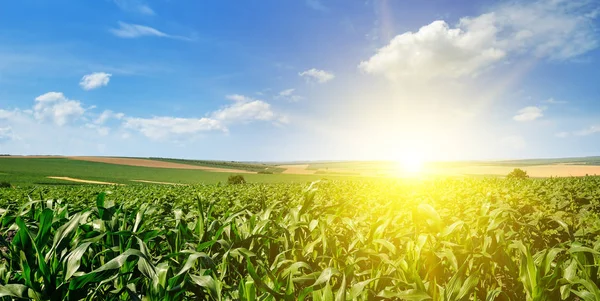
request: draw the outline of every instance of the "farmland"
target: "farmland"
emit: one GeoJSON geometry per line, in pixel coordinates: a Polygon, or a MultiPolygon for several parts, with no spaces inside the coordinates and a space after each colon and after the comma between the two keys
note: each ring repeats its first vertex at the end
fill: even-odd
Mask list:
{"type": "Polygon", "coordinates": [[[384,177],[419,177],[423,178],[440,177],[492,177],[505,176],[514,168],[521,168],[527,171],[530,176],[537,178],[600,175],[599,157],[500,161],[430,162],[424,164],[418,173],[407,173],[397,162],[383,161],[314,162],[276,163],[217,161],[156,158],[91,157],[27,156],[0,156],[0,181],[7,181],[14,184],[25,185],[72,184],[77,182],[65,180],[65,178],[121,184],[129,184],[145,182],[156,182],[182,184],[207,184],[224,183],[230,174],[244,174],[247,181],[255,183],[309,182],[321,179],[340,179],[384,177]]]}
{"type": "Polygon", "coordinates": [[[123,186],[46,186],[0,189],[1,226],[0,293],[7,300],[20,297],[41,300],[192,300],[370,300],[377,299],[422,300],[597,300],[600,296],[598,276],[600,219],[597,214],[600,207],[600,177],[542,179],[452,178],[422,181],[379,179],[328,180],[307,184],[192,185],[188,186],[129,185],[123,186]]]}
{"type": "MultiPolygon", "coordinates": [[[[600,177],[508,179],[492,176],[484,177],[446,176],[403,178],[386,176],[394,167],[388,162],[339,162],[299,164],[271,164],[150,158],[58,157],[15,158],[5,157],[0,158],[0,181],[10,182],[13,187],[0,189],[0,300],[19,298],[42,300],[373,300],[585,300],[599,300],[600,222],[600,177]],[[247,184],[229,185],[226,178],[243,170],[247,184]],[[266,170],[274,174],[257,174],[266,170]]],[[[505,173],[516,165],[530,171],[547,168],[579,167],[597,168],[595,161],[502,161],[492,167],[487,163],[438,163],[435,168],[481,170],[505,173]]]]}
{"type": "MultiPolygon", "coordinates": [[[[66,158],[22,158],[0,157],[0,181],[7,181],[13,184],[22,186],[35,185],[70,184],[75,183],[47,177],[68,177],[96,181],[124,184],[134,184],[133,180],[139,180],[188,184],[212,184],[226,181],[228,176],[233,173],[219,172],[213,172],[209,170],[197,169],[165,168],[112,164],[80,160],[73,160],[66,158]]],[[[260,183],[299,182],[308,182],[323,178],[323,176],[311,175],[244,174],[247,181],[260,183]]],[[[340,178],[335,176],[327,176],[331,178],[340,178]]]]}

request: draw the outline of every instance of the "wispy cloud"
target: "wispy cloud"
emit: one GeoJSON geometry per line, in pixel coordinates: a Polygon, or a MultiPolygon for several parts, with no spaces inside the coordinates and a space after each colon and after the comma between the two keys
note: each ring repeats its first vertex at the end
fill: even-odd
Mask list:
{"type": "Polygon", "coordinates": [[[329,9],[319,0],[306,0],[306,5],[315,10],[322,11],[328,11],[329,9]]]}
{"type": "Polygon", "coordinates": [[[521,150],[525,148],[527,143],[523,137],[518,135],[514,135],[510,136],[507,136],[500,139],[500,142],[503,146],[511,148],[517,150],[521,150]]]}
{"type": "Polygon", "coordinates": [[[94,120],[94,124],[101,125],[103,124],[110,119],[115,119],[119,120],[124,118],[124,113],[116,113],[111,110],[105,110],[94,120]]]}
{"type": "Polygon", "coordinates": [[[301,96],[295,94],[295,89],[291,88],[293,89],[287,89],[279,92],[278,95],[275,96],[276,99],[282,99],[291,102],[296,102],[301,100],[305,98],[301,96]]]}
{"type": "Polygon", "coordinates": [[[9,126],[7,127],[0,127],[0,143],[4,141],[13,140],[20,140],[20,137],[14,133],[13,128],[9,126]]]}
{"type": "Polygon", "coordinates": [[[550,98],[544,101],[545,103],[554,104],[564,104],[568,103],[567,101],[555,100],[554,98],[550,98]]]}
{"type": "Polygon", "coordinates": [[[541,107],[532,106],[528,106],[519,110],[515,116],[514,115],[513,120],[521,122],[537,120],[536,119],[543,117],[543,112],[545,108],[541,107]]]}
{"type": "Polygon", "coordinates": [[[131,24],[119,21],[119,28],[114,28],[110,29],[111,33],[118,37],[125,38],[130,38],[149,37],[153,36],[156,37],[176,39],[180,40],[191,41],[192,39],[188,37],[173,35],[168,34],[151,27],[137,24],[131,24]]]}
{"type": "Polygon", "coordinates": [[[155,15],[155,13],[153,9],[142,1],[138,0],[113,0],[114,2],[121,10],[131,12],[137,13],[145,15],[151,15],[149,16],[155,15]]]}
{"type": "Polygon", "coordinates": [[[270,104],[265,102],[264,101],[241,95],[236,95],[236,102],[210,114],[211,118],[219,121],[224,124],[247,123],[256,120],[268,121],[276,119],[276,115],[273,111],[270,104]]]}
{"type": "Polygon", "coordinates": [[[307,70],[299,73],[299,76],[303,77],[309,82],[325,83],[335,78],[335,74],[328,72],[324,70],[321,70],[314,68],[307,70]]]}
{"type": "Polygon", "coordinates": [[[229,94],[231,95],[226,95],[226,99],[231,100],[237,102],[249,102],[255,100],[252,98],[244,95],[238,94],[229,94]]]}
{"type": "Polygon", "coordinates": [[[125,128],[138,131],[148,138],[156,140],[161,140],[175,137],[176,136],[196,134],[202,132],[213,131],[217,130],[222,131],[226,131],[222,124],[217,120],[209,118],[181,118],[165,116],[158,116],[150,118],[138,118],[126,117],[123,125],[125,128]]]}
{"type": "Polygon", "coordinates": [[[111,74],[103,72],[97,72],[89,74],[83,76],[79,84],[81,88],[87,91],[87,90],[91,90],[99,88],[103,86],[107,86],[110,80],[111,74]]]}
{"type": "Polygon", "coordinates": [[[600,133],[600,125],[594,125],[585,129],[578,131],[573,132],[574,135],[581,136],[586,136],[598,133],[600,133]]]}

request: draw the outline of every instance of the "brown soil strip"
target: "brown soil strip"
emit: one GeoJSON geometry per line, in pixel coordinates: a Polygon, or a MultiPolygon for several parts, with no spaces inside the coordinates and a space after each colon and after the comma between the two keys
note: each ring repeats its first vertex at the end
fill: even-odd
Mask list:
{"type": "Polygon", "coordinates": [[[233,169],[217,168],[200,166],[177,163],[154,160],[148,159],[128,158],[106,157],[88,157],[78,156],[76,157],[68,157],[69,159],[95,162],[113,164],[120,165],[135,166],[146,167],[180,169],[185,169],[202,170],[212,172],[237,173],[252,174],[257,173],[245,170],[233,169]]]}
{"type": "Polygon", "coordinates": [[[147,183],[156,184],[173,185],[187,185],[185,184],[180,183],[162,182],[155,181],[141,180],[132,180],[130,181],[136,182],[147,183]]]}
{"type": "Polygon", "coordinates": [[[287,169],[281,173],[283,174],[315,174],[317,170],[311,170],[307,169],[309,165],[280,165],[276,167],[284,168],[287,169]]]}
{"type": "Polygon", "coordinates": [[[108,182],[97,181],[80,179],[73,178],[67,177],[62,177],[50,176],[47,178],[54,179],[63,180],[68,181],[75,182],[92,184],[111,185],[123,185],[125,184],[120,184],[108,182]]]}
{"type": "Polygon", "coordinates": [[[66,157],[60,156],[55,156],[47,155],[49,156],[43,155],[33,155],[29,156],[23,155],[12,155],[8,156],[0,156],[0,158],[26,158],[24,159],[30,158],[28,159],[37,158],[64,158],[66,157]]]}
{"type": "Polygon", "coordinates": [[[569,165],[565,164],[548,165],[532,166],[518,167],[496,166],[478,166],[464,167],[440,169],[439,173],[444,174],[448,173],[451,174],[494,175],[506,175],[515,168],[520,168],[527,171],[528,175],[532,177],[578,177],[588,175],[600,175],[600,166],[569,165]]]}

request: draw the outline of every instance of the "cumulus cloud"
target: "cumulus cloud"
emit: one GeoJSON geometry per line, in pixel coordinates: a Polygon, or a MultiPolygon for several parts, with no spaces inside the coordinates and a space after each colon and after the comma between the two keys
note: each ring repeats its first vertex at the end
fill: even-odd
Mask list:
{"type": "Polygon", "coordinates": [[[202,117],[194,118],[183,118],[172,116],[156,116],[145,118],[130,116],[110,110],[104,110],[101,114],[96,114],[90,111],[96,107],[83,108],[80,101],[68,99],[62,92],[49,92],[35,98],[33,110],[23,110],[19,109],[9,110],[0,109],[0,118],[1,140],[14,139],[20,137],[12,129],[19,129],[19,134],[26,133],[25,139],[31,136],[27,129],[34,128],[48,128],[47,132],[60,131],[80,130],[87,137],[94,132],[99,136],[107,136],[114,132],[123,139],[132,131],[136,131],[153,140],[189,140],[204,132],[228,132],[231,126],[261,121],[279,125],[290,122],[286,116],[274,112],[270,104],[264,101],[237,94],[227,95],[226,98],[233,101],[219,109],[209,112],[202,117]],[[121,121],[117,124],[106,125],[109,120],[121,121]]]}
{"type": "Polygon", "coordinates": [[[391,80],[398,80],[412,78],[422,79],[441,78],[455,78],[467,76],[476,76],[512,55],[523,55],[556,60],[563,60],[575,57],[598,47],[598,41],[592,21],[596,16],[581,13],[591,9],[586,1],[541,0],[529,2],[512,2],[498,6],[491,12],[475,17],[463,17],[455,26],[451,26],[441,19],[422,27],[416,32],[406,32],[395,37],[385,46],[378,50],[375,55],[359,64],[359,68],[365,72],[384,76],[391,80]]]}
{"type": "Polygon", "coordinates": [[[57,92],[49,92],[39,96],[35,100],[35,104],[33,108],[33,112],[35,119],[42,121],[49,120],[60,126],[64,125],[68,122],[76,119],[80,117],[85,113],[85,109],[82,107],[80,102],[76,100],[71,100],[65,97],[63,93],[57,92]]]}
{"type": "Polygon", "coordinates": [[[166,116],[147,118],[139,118],[125,117],[123,125],[128,129],[136,130],[151,139],[160,140],[178,138],[191,138],[191,136],[205,132],[215,131],[228,132],[230,126],[237,124],[246,124],[255,121],[270,121],[278,124],[285,123],[287,119],[283,116],[275,113],[272,109],[269,103],[246,96],[237,94],[226,95],[226,98],[235,102],[211,113],[205,117],[199,118],[179,118],[166,116]]]}
{"type": "Polygon", "coordinates": [[[135,38],[151,36],[158,37],[185,40],[189,41],[191,39],[187,37],[172,35],[163,32],[151,27],[142,25],[125,23],[120,21],[119,23],[119,28],[113,28],[109,31],[116,36],[122,38],[135,38]]]}
{"type": "Polygon", "coordinates": [[[98,88],[103,86],[107,86],[109,82],[112,75],[112,74],[101,72],[97,72],[86,75],[84,75],[81,80],[79,84],[83,90],[90,90],[98,88]]]}
{"type": "Polygon", "coordinates": [[[309,82],[325,83],[335,78],[335,74],[328,72],[324,70],[321,70],[314,68],[307,70],[299,73],[299,76],[303,77],[309,82]]]}
{"type": "Polygon", "coordinates": [[[145,15],[155,15],[155,11],[142,1],[136,0],[114,0],[114,2],[120,9],[124,11],[133,12],[145,15]]]}
{"type": "Polygon", "coordinates": [[[532,121],[537,119],[543,117],[543,113],[544,109],[543,107],[529,106],[519,110],[515,116],[514,115],[513,120],[521,122],[528,121],[532,121]]]}

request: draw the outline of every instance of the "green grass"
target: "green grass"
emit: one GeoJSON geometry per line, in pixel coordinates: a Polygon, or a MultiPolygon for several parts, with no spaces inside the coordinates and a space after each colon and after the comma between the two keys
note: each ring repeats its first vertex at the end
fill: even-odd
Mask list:
{"type": "MultiPolygon", "coordinates": [[[[119,165],[58,158],[0,158],[0,181],[6,181],[16,185],[30,185],[35,184],[58,185],[67,183],[77,184],[73,182],[46,178],[50,176],[58,176],[126,184],[135,184],[130,180],[141,180],[193,184],[199,184],[226,183],[229,173],[221,173],[191,170],[155,168],[119,165]]],[[[321,175],[293,175],[271,174],[244,174],[245,179],[251,183],[307,182],[325,178],[321,175]]],[[[327,178],[341,178],[338,176],[327,176],[327,178]]]]}
{"type": "Polygon", "coordinates": [[[200,160],[177,159],[167,158],[161,158],[151,157],[148,159],[159,161],[200,166],[218,168],[233,169],[237,169],[251,171],[255,172],[264,171],[269,171],[273,173],[281,173],[286,169],[277,167],[275,165],[262,163],[234,162],[236,161],[222,161],[200,160]]]}

